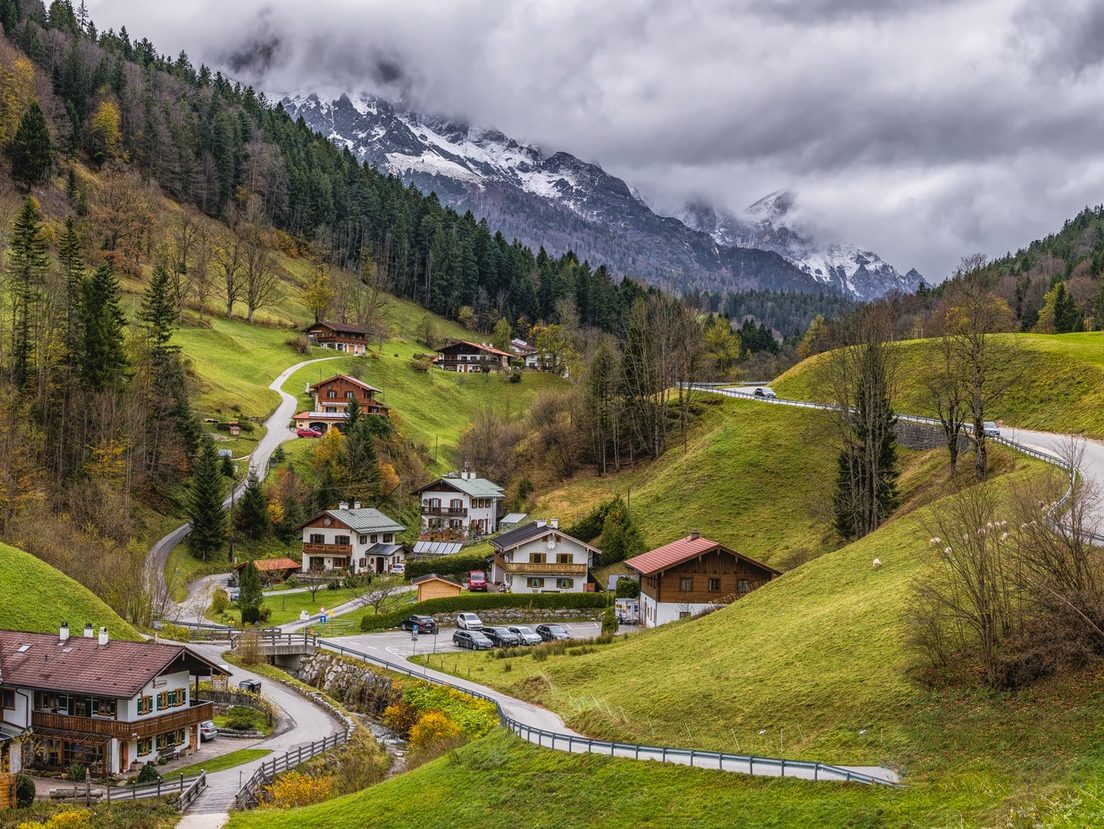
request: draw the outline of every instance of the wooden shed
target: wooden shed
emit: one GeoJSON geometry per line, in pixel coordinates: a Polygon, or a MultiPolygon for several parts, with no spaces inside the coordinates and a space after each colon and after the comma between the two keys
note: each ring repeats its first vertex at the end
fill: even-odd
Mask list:
{"type": "Polygon", "coordinates": [[[417,586],[417,598],[418,602],[430,599],[460,596],[463,589],[460,583],[452,579],[432,573],[412,580],[411,583],[417,586]]]}

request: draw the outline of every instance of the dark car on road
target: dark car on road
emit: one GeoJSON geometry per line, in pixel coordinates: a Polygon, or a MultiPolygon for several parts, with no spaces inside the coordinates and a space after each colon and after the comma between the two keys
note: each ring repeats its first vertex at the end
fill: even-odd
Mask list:
{"type": "Polygon", "coordinates": [[[503,626],[495,627],[484,627],[481,632],[497,646],[511,647],[520,645],[522,640],[518,635],[510,631],[509,627],[503,626]]]}
{"type": "Polygon", "coordinates": [[[456,630],[453,635],[452,640],[454,645],[464,649],[481,650],[493,648],[494,644],[489,638],[479,631],[456,630]]]}
{"type": "Polygon", "coordinates": [[[571,635],[564,626],[557,624],[541,624],[536,627],[536,633],[545,641],[566,640],[571,638],[571,635]]]}
{"type": "Polygon", "coordinates": [[[418,633],[425,634],[438,634],[438,626],[432,616],[422,615],[412,615],[401,622],[400,627],[402,630],[411,631],[417,629],[418,633]]]}

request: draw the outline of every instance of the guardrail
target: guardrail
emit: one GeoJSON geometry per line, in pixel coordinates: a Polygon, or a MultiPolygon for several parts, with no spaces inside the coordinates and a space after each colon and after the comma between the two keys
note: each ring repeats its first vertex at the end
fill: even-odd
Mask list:
{"type": "Polygon", "coordinates": [[[630,743],[616,743],[536,728],[510,717],[497,699],[464,686],[401,666],[327,640],[318,640],[319,648],[355,658],[412,678],[451,688],[472,697],[484,700],[495,706],[501,725],[531,743],[549,748],[576,753],[594,753],[623,758],[644,759],[710,769],[738,772],[761,776],[799,777],[803,779],[840,781],[899,787],[898,783],[873,775],[825,763],[672,747],[652,746],[630,743]]]}
{"type": "Polygon", "coordinates": [[[143,784],[134,783],[123,786],[89,786],[86,794],[82,792],[85,787],[79,784],[75,788],[77,792],[76,800],[85,797],[98,799],[102,798],[105,802],[113,802],[164,797],[177,794],[177,808],[182,812],[207,788],[207,776],[205,771],[201,771],[197,774],[189,775],[180,775],[174,779],[162,778],[154,782],[143,784]]]}
{"type": "Polygon", "coordinates": [[[234,797],[237,809],[251,808],[259,804],[261,788],[270,785],[277,774],[293,769],[304,762],[327,751],[346,745],[349,741],[349,735],[347,731],[334,734],[304,746],[300,746],[277,757],[264,762],[259,766],[234,797]]]}

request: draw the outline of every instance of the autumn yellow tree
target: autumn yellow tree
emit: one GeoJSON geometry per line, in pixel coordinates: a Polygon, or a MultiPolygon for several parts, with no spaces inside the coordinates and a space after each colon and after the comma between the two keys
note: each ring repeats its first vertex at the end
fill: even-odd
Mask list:
{"type": "Polygon", "coordinates": [[[302,293],[302,298],[304,303],[317,323],[324,318],[334,299],[334,292],[331,286],[328,270],[324,263],[319,263],[302,293]]]}
{"type": "Polygon", "coordinates": [[[15,135],[24,113],[33,99],[34,72],[31,63],[24,57],[15,58],[10,64],[0,59],[0,146],[7,146],[15,135]]]}
{"type": "Polygon", "coordinates": [[[121,119],[118,105],[113,100],[104,100],[97,106],[88,125],[89,151],[93,160],[100,165],[110,161],[123,158],[121,119]]]}

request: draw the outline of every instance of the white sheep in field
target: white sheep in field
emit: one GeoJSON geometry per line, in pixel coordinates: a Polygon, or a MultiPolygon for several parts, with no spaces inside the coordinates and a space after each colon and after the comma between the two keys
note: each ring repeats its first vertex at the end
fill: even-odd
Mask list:
{"type": "Polygon", "coordinates": [[[883,565],[879,558],[875,558],[872,563],[873,570],[877,570],[883,565]]]}

